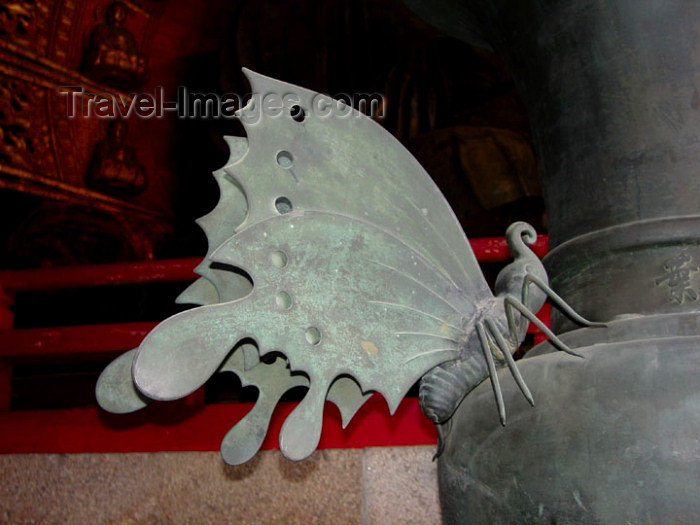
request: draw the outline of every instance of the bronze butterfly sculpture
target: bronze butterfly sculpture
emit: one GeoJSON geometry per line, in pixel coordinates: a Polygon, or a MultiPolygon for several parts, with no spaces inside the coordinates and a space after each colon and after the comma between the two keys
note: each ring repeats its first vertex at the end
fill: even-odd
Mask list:
{"type": "Polygon", "coordinates": [[[273,410],[284,392],[300,385],[308,388],[306,395],[285,421],[280,434],[280,449],[289,459],[304,459],[316,449],[321,435],[324,403],[328,399],[338,406],[345,426],[373,391],[383,394],[392,414],[410,387],[420,379],[419,398],[424,413],[437,424],[442,444],[453,412],[467,393],[490,376],[501,420],[505,425],[505,411],[495,366],[507,365],[527,400],[533,400],[511,357],[522,341],[529,321],[535,323],[559,349],[577,356],[534,316],[548,297],[575,321],[588,326],[593,325],[576,314],[549,287],[544,266],[527,246],[535,241],[535,231],[525,223],[514,223],[505,234],[515,259],[500,272],[492,294],[456,217],[429,175],[398,141],[370,118],[332,98],[245,70],[254,92],[280,103],[265,106],[263,97],[255,97],[238,113],[248,138],[227,137],[231,156],[226,166],[214,173],[221,192],[216,209],[198,221],[209,241],[208,253],[196,270],[200,277],[177,300],[202,305],[162,321],[139,346],[116,359],[102,372],[96,388],[99,405],[110,412],[123,413],[141,409],[151,400],[174,400],[190,394],[217,372],[234,371],[244,385],[255,385],[260,392],[255,407],[224,436],[221,449],[226,463],[243,464],[260,449],[273,410]]]}

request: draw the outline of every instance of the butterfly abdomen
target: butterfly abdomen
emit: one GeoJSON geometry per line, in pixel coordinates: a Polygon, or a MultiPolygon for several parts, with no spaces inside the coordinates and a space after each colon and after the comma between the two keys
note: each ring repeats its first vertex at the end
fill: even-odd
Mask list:
{"type": "Polygon", "coordinates": [[[464,375],[460,373],[457,360],[438,366],[429,372],[421,379],[419,387],[419,400],[424,414],[435,423],[442,423],[449,419],[456,409],[464,394],[466,387],[464,375]]]}
{"type": "MultiPolygon", "coordinates": [[[[473,344],[466,344],[462,355],[459,359],[446,362],[432,369],[422,377],[419,386],[419,399],[422,410],[427,417],[436,424],[445,422],[450,418],[466,395],[488,377],[488,371],[482,356],[474,354],[470,349],[479,349],[473,344]]],[[[468,342],[479,344],[473,340],[468,342]]]]}

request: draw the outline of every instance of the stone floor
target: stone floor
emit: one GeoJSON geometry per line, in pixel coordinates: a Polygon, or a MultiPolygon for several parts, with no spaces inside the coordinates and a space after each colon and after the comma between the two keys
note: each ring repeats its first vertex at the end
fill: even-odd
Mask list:
{"type": "Polygon", "coordinates": [[[4,524],[194,524],[305,524],[360,524],[364,525],[403,524],[431,525],[440,523],[435,462],[430,461],[435,447],[399,447],[356,450],[320,450],[308,459],[299,463],[287,461],[278,451],[262,452],[247,464],[237,467],[226,466],[216,452],[200,452],[131,454],[37,455],[0,455],[0,522],[4,524]]]}

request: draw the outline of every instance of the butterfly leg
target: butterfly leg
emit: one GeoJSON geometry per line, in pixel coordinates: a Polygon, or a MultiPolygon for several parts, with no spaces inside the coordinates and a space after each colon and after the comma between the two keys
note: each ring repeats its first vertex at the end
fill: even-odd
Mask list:
{"type": "Polygon", "coordinates": [[[496,370],[491,348],[491,344],[485,330],[484,326],[482,322],[477,322],[476,325],[478,336],[480,340],[483,353],[488,367],[489,375],[497,406],[500,420],[502,425],[505,426],[506,416],[502,393],[496,370]]]}
{"type": "MultiPolygon", "coordinates": [[[[507,365],[517,385],[524,396],[530,404],[530,405],[534,407],[534,400],[531,393],[524,380],[510,352],[511,347],[491,319],[486,319],[486,328],[488,332],[495,340],[505,359],[507,365]]],[[[514,336],[517,334],[512,334],[510,335],[514,336]]]]}
{"type": "Polygon", "coordinates": [[[508,323],[509,335],[514,346],[519,346],[522,341],[520,340],[519,335],[521,332],[521,328],[519,318],[520,317],[516,318],[516,311],[512,308],[505,308],[506,316],[508,323]]]}
{"type": "Polygon", "coordinates": [[[581,325],[589,327],[607,327],[605,323],[589,321],[574,311],[572,307],[565,302],[560,296],[543,281],[538,277],[532,274],[527,274],[524,279],[523,283],[522,300],[523,304],[527,306],[529,284],[533,284],[539,287],[560,310],[574,321],[581,325]]]}
{"type": "Polygon", "coordinates": [[[584,356],[570,348],[562,341],[540,320],[518,300],[511,296],[504,297],[506,311],[515,309],[526,318],[535,325],[549,338],[553,345],[557,347],[560,350],[571,355],[583,358],[584,356]]]}

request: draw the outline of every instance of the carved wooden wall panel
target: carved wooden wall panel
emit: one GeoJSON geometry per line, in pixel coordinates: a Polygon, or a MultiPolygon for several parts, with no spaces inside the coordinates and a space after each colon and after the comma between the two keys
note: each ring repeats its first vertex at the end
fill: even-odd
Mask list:
{"type": "MultiPolygon", "coordinates": [[[[427,164],[435,164],[432,175],[449,195],[467,191],[468,197],[455,204],[463,221],[470,221],[472,235],[493,235],[503,232],[500,223],[490,229],[480,229],[512,199],[535,198],[540,190],[519,178],[534,176],[527,126],[519,123],[518,109],[502,103],[514,87],[500,65],[426,26],[396,0],[208,0],[205,4],[189,0],[0,0],[0,196],[11,204],[16,192],[64,205],[56,214],[82,206],[109,214],[127,230],[139,232],[137,257],[149,257],[173,227],[187,246],[201,247],[202,236],[192,220],[211,209],[217,191],[208,174],[227,158],[221,134],[241,131],[229,121],[199,119],[186,121],[171,114],[163,118],[129,118],[127,137],[116,148],[130,159],[125,167],[94,160],[95,153],[107,136],[107,120],[96,118],[66,118],[68,95],[60,92],[67,85],[87,91],[75,99],[86,106],[91,93],[128,99],[131,93],[152,93],[161,86],[164,100],[174,101],[179,85],[198,92],[247,94],[249,87],[240,74],[241,66],[335,95],[342,93],[381,93],[386,103],[383,124],[427,164]],[[458,160],[482,149],[473,137],[483,136],[489,145],[494,132],[500,138],[476,171],[458,160]],[[103,177],[135,182],[131,191],[93,181],[97,164],[104,167],[103,177]],[[511,188],[500,201],[482,197],[500,184],[511,188]],[[450,162],[433,163],[431,149],[439,142],[450,162]],[[514,157],[527,159],[525,172],[509,165],[514,157]],[[121,77],[109,69],[121,65],[134,74],[121,77]],[[479,127],[495,130],[484,134],[479,127]]],[[[196,249],[175,256],[199,253],[196,249]]],[[[28,217],[31,209],[21,210],[28,217]]]]}
{"type": "Polygon", "coordinates": [[[40,55],[45,56],[48,50],[49,36],[51,32],[53,9],[54,3],[49,0],[3,0],[0,4],[0,36],[7,38],[20,45],[32,50],[40,55]]]}
{"type": "MultiPolygon", "coordinates": [[[[121,229],[131,249],[124,252],[125,257],[151,258],[157,244],[169,230],[170,196],[159,183],[133,199],[121,198],[86,188],[85,177],[90,167],[96,145],[106,137],[108,121],[98,118],[68,117],[67,111],[71,98],[64,88],[71,85],[88,93],[128,98],[128,94],[87,78],[80,70],[90,36],[95,27],[104,23],[112,0],[35,0],[11,1],[3,0],[0,4],[0,187],[45,198],[42,209],[62,202],[69,206],[56,206],[55,212],[74,214],[65,221],[75,223],[77,215],[91,216],[91,208],[111,215],[117,230],[121,229]],[[84,214],[75,212],[81,207],[87,208],[84,214]]],[[[148,11],[135,2],[124,2],[128,15],[122,25],[133,37],[140,51],[148,32],[151,17],[148,11]]],[[[152,125],[132,119],[132,124],[126,142],[132,145],[136,159],[143,160],[146,176],[155,162],[147,141],[142,140],[152,125]]],[[[79,107],[85,107],[90,94],[75,97],[79,107]]],[[[31,221],[36,215],[29,214],[26,219],[31,221]]],[[[86,225],[86,229],[94,229],[94,224],[86,225]]]]}

